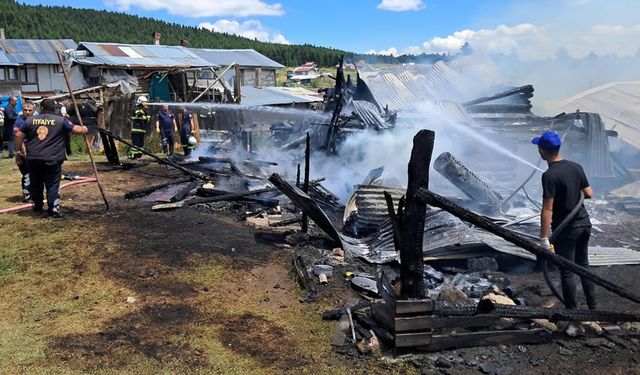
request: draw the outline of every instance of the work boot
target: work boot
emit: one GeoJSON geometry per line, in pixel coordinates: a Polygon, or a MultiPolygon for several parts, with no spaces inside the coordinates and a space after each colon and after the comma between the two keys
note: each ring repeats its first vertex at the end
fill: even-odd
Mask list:
{"type": "Polygon", "coordinates": [[[57,219],[58,218],[62,218],[63,216],[60,211],[59,207],[53,207],[52,209],[48,210],[49,217],[57,219]]]}
{"type": "Polygon", "coordinates": [[[42,214],[43,212],[43,206],[38,206],[34,205],[32,208],[33,212],[38,215],[42,214]]]}

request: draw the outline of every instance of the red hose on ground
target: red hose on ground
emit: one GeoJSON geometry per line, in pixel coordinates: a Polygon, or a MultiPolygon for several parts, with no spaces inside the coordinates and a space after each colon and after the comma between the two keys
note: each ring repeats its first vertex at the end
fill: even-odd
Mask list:
{"type": "MultiPolygon", "coordinates": [[[[96,182],[96,179],[94,178],[83,177],[76,180],[65,183],[60,186],[60,189],[70,186],[84,184],[92,182],[96,182]]],[[[24,204],[0,210],[0,214],[4,214],[8,213],[21,211],[29,209],[33,206],[31,203],[24,204]]]]}

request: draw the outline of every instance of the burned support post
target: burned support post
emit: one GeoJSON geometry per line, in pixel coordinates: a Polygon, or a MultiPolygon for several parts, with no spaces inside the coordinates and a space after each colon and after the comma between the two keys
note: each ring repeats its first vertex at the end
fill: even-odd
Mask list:
{"type": "Polygon", "coordinates": [[[406,298],[422,298],[426,297],[423,279],[423,244],[426,204],[415,195],[420,188],[428,189],[429,177],[429,169],[435,138],[435,132],[428,130],[421,130],[414,136],[411,156],[408,167],[408,179],[404,217],[402,221],[401,243],[400,252],[401,269],[400,276],[401,280],[402,296],[406,298]]]}
{"type": "Polygon", "coordinates": [[[428,204],[432,206],[440,208],[469,223],[496,235],[517,246],[534,254],[540,258],[554,263],[563,268],[588,279],[610,291],[634,302],[640,303],[640,297],[630,291],[612,283],[604,279],[584,268],[554,253],[549,251],[543,246],[508,229],[502,227],[494,223],[489,219],[474,213],[459,206],[447,199],[424,188],[417,191],[416,196],[428,204]]]}
{"type": "MultiPolygon", "coordinates": [[[[310,145],[310,136],[308,131],[306,137],[305,159],[305,163],[304,180],[302,191],[307,195],[309,190],[310,166],[310,152],[311,154],[310,145]]],[[[304,212],[302,218],[301,230],[306,233],[308,230],[308,217],[304,212]]]]}

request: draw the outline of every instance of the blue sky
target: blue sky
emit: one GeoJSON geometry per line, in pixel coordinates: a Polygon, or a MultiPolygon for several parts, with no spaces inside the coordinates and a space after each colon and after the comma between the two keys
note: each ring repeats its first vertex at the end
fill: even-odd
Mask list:
{"type": "Polygon", "coordinates": [[[42,1],[29,0],[27,4],[61,5],[117,11],[189,25],[199,26],[274,42],[299,44],[306,43],[343,49],[348,51],[387,54],[418,53],[422,52],[455,53],[467,41],[476,49],[494,53],[513,54],[524,59],[548,58],[562,49],[575,56],[583,56],[593,51],[597,54],[633,55],[638,49],[640,38],[640,1],[628,0],[610,0],[605,2],[594,0],[359,0],[352,1],[262,0],[93,0],[73,2],[56,0],[42,1]]]}

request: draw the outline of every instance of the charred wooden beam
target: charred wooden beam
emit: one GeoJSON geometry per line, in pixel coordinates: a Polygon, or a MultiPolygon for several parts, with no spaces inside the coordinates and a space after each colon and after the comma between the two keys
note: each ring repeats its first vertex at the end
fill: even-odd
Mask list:
{"type": "Polygon", "coordinates": [[[338,243],[341,243],[340,235],[332,224],[330,220],[313,199],[297,187],[288,183],[280,176],[275,172],[269,179],[269,181],[291,200],[305,213],[326,233],[334,240],[338,243]]]}
{"type": "Polygon", "coordinates": [[[175,179],[168,182],[155,185],[136,190],[135,191],[127,192],[124,196],[125,199],[133,199],[140,198],[149,194],[159,189],[166,188],[166,187],[191,181],[192,179],[189,177],[184,177],[175,179]]]}
{"type": "Polygon", "coordinates": [[[386,191],[384,191],[384,195],[387,205],[387,207],[391,222],[394,235],[394,246],[396,250],[400,249],[401,227],[401,218],[403,214],[403,198],[401,198],[399,203],[398,212],[396,213],[391,195],[386,191]]]}
{"type": "MultiPolygon", "coordinates": [[[[304,180],[302,189],[305,194],[308,194],[309,190],[310,166],[310,156],[311,152],[310,139],[309,131],[306,134],[305,160],[304,180]]],[[[307,215],[303,212],[301,230],[306,233],[308,230],[308,219],[307,215]]]]}
{"type": "Polygon", "coordinates": [[[521,96],[524,100],[528,99],[533,96],[534,89],[532,85],[527,85],[519,87],[491,96],[478,98],[461,104],[466,107],[473,106],[482,103],[499,99],[510,96],[515,95],[521,96]]]}
{"type": "Polygon", "coordinates": [[[488,300],[481,300],[478,306],[478,312],[484,314],[490,314],[497,315],[501,317],[534,319],[545,319],[556,322],[559,321],[594,321],[617,322],[635,322],[640,321],[640,313],[632,312],[618,312],[599,310],[578,310],[556,309],[537,307],[532,307],[513,305],[496,304],[488,300]]]}
{"type": "Polygon", "coordinates": [[[280,227],[298,223],[302,222],[302,217],[296,217],[288,219],[279,221],[274,223],[270,223],[269,226],[270,227],[280,227]]]}
{"type": "Polygon", "coordinates": [[[402,223],[402,229],[400,254],[401,268],[400,272],[402,296],[406,298],[425,298],[425,288],[423,280],[423,242],[425,219],[426,204],[415,195],[422,188],[427,189],[429,181],[429,169],[435,138],[435,132],[428,130],[421,130],[414,136],[411,156],[408,167],[408,182],[406,196],[406,207],[402,223]]]}
{"type": "Polygon", "coordinates": [[[198,186],[198,182],[196,181],[192,181],[189,185],[181,189],[171,198],[171,202],[174,202],[183,200],[187,195],[190,192],[198,186]]]}
{"type": "Polygon", "coordinates": [[[440,208],[467,222],[498,236],[513,244],[522,248],[534,254],[541,259],[549,261],[580,276],[588,279],[610,291],[636,303],[640,303],[640,296],[607,280],[606,280],[584,268],[548,250],[539,244],[508,229],[500,226],[494,223],[489,219],[474,213],[457,205],[451,201],[424,188],[417,191],[416,196],[428,204],[432,206],[440,208]]]}
{"type": "Polygon", "coordinates": [[[501,345],[507,343],[511,345],[526,344],[538,344],[547,343],[552,340],[552,335],[544,329],[532,329],[528,330],[510,330],[490,331],[466,333],[457,333],[454,335],[432,335],[428,346],[419,347],[418,350],[429,351],[436,351],[455,348],[501,345]]]}

